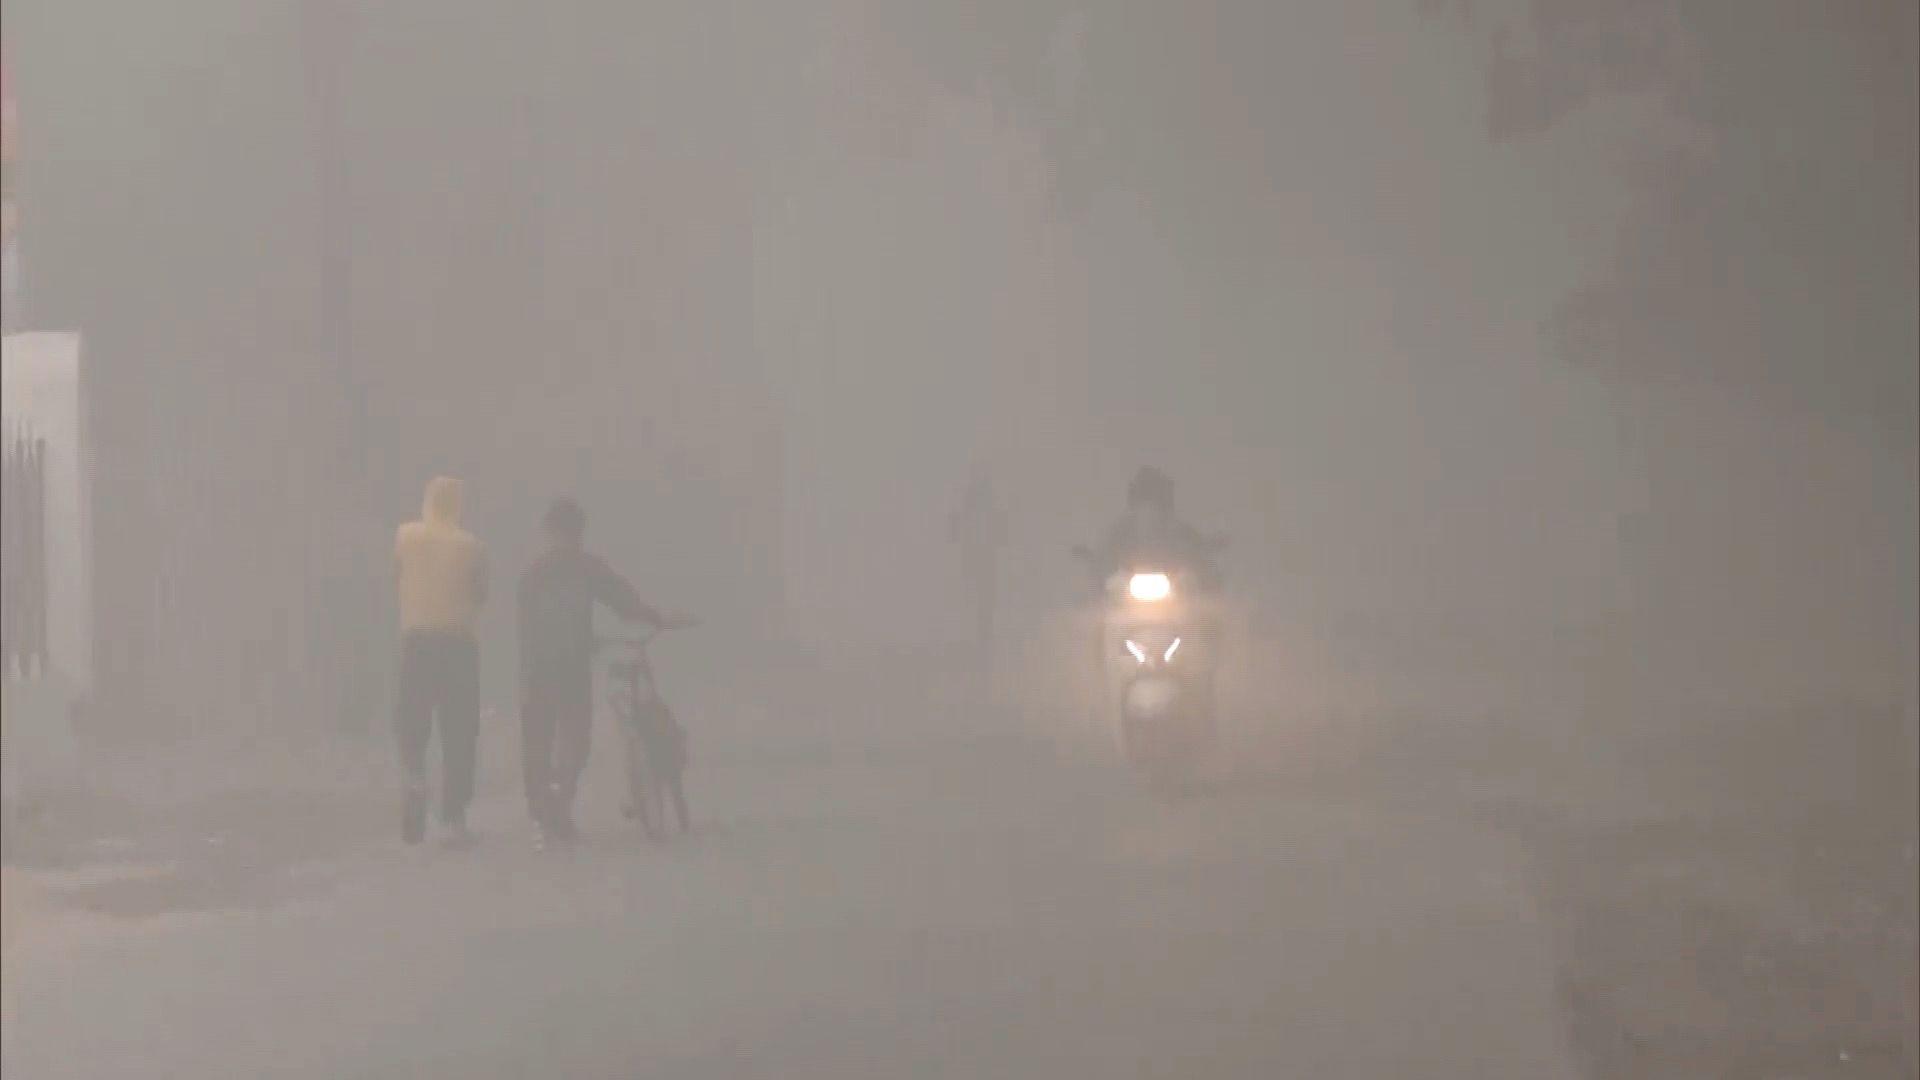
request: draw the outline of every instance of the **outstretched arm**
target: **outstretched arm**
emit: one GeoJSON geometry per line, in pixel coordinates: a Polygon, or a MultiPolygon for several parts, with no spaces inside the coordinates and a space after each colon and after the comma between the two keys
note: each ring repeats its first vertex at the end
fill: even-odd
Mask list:
{"type": "Polygon", "coordinates": [[[671,621],[642,600],[631,584],[602,560],[594,558],[592,580],[594,597],[624,620],[649,622],[656,626],[666,627],[671,621]]]}

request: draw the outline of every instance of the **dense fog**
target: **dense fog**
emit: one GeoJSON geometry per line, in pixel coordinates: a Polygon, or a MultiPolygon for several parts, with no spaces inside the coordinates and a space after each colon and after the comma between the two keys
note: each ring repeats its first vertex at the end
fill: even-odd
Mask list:
{"type": "Polygon", "coordinates": [[[10,0],[3,35],[18,110],[19,328],[80,334],[90,603],[90,655],[75,724],[84,757],[125,743],[191,745],[200,761],[345,737],[385,766],[395,678],[394,536],[436,474],[464,482],[466,527],[486,546],[492,595],[479,620],[483,771],[517,769],[514,582],[542,548],[541,513],[562,494],[587,509],[587,540],[652,603],[704,619],[660,652],[672,689],[733,746],[812,733],[844,754],[873,734],[831,714],[878,715],[895,732],[1007,729],[1045,743],[1078,724],[1087,663],[1084,574],[1068,550],[1105,532],[1143,464],[1174,476],[1183,517],[1226,536],[1233,730],[1254,745],[1352,725],[1393,746],[1404,729],[1472,728],[1486,758],[1510,731],[1572,733],[1522,771],[1581,767],[1653,730],[1791,729],[1780,742],[1707,754],[1711,773],[1765,787],[1813,744],[1911,866],[1920,506],[1914,4],[1661,2],[1028,3],[190,0],[162,5],[10,0]],[[987,477],[1004,523],[988,690],[966,691],[971,596],[950,525],[971,477],[987,477]],[[836,677],[858,680],[861,705],[798,703],[836,677]]]}
{"type": "MultiPolygon", "coordinates": [[[[1270,620],[1304,632],[1480,640],[1496,655],[1556,633],[1617,639],[1702,693],[1897,695],[1913,626],[1913,143],[1898,4],[1821,15],[1805,28],[1748,19],[1734,48],[1764,53],[1791,39],[1796,62],[1764,69],[1771,101],[1688,112],[1682,93],[1741,94],[1753,73],[1693,56],[1712,19],[1675,30],[1667,84],[1635,67],[1634,15],[1379,3],[1305,9],[1004,6],[964,15],[845,4],[811,11],[660,5],[207,5],[114,13],[112,34],[56,5],[11,13],[32,152],[22,170],[29,297],[37,326],[85,331],[99,464],[100,620],[108,637],[157,548],[239,540],[245,553],[184,588],[196,605],[227,607],[268,668],[309,664],[301,627],[277,626],[271,646],[239,624],[285,620],[296,579],[373,558],[435,469],[467,479],[480,532],[509,568],[529,550],[537,507],[564,490],[596,510],[596,534],[657,588],[770,638],[835,649],[948,640],[958,599],[942,525],[971,467],[990,469],[1012,516],[1006,586],[1030,625],[1057,599],[1064,546],[1101,528],[1133,468],[1159,462],[1184,484],[1186,510],[1233,534],[1238,590],[1270,620]],[[1630,78],[1563,75],[1581,97],[1515,135],[1502,96],[1519,61],[1599,65],[1611,48],[1630,78]],[[1568,347],[1561,316],[1608,287],[1611,350],[1568,347]],[[1676,213],[1717,253],[1638,254],[1676,213]]],[[[103,640],[102,649],[136,666],[150,642],[103,640]]]]}

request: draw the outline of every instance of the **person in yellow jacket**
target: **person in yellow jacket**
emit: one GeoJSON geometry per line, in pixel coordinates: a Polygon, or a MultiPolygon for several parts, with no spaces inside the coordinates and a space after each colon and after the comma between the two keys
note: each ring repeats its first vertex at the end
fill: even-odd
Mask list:
{"type": "Polygon", "coordinates": [[[460,480],[438,476],[427,485],[421,519],[401,525],[394,552],[402,637],[395,724],[404,782],[402,834],[404,842],[414,845],[424,839],[428,798],[425,753],[437,718],[443,761],[440,818],[454,842],[469,840],[464,814],[473,795],[479,720],[479,654],[474,628],[487,596],[487,561],[483,545],[461,526],[462,488],[460,480]]]}

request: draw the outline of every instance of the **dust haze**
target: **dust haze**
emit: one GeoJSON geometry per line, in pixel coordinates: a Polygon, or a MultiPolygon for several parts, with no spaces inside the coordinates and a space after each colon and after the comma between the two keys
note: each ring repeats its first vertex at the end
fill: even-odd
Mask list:
{"type": "Polygon", "coordinates": [[[7,72],[6,1072],[8,1076],[1907,1076],[1920,1067],[1915,845],[1920,739],[1920,168],[1913,3],[1467,1],[1022,3],[196,0],[166,5],[10,0],[0,36],[7,72]],[[1179,519],[1224,543],[1208,745],[1173,791],[1144,777],[1107,693],[1114,612],[1070,550],[1108,537],[1143,466],[1174,479],[1179,519]],[[658,687],[687,733],[691,831],[658,841],[629,819],[621,676],[599,651],[577,805],[523,615],[555,550],[554,500],[585,509],[585,543],[671,629],[649,647],[658,687]],[[487,590],[470,619],[409,592],[408,524],[434,477],[458,479],[487,590]],[[457,803],[459,694],[431,713],[426,840],[410,834],[409,689],[458,682],[418,648],[426,630],[478,655],[474,796],[457,803]]]}

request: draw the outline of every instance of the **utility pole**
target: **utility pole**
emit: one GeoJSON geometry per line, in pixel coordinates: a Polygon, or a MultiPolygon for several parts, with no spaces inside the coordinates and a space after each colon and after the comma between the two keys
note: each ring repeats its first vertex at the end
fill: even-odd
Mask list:
{"type": "Polygon", "coordinates": [[[352,286],[352,228],[344,110],[345,75],[354,29],[353,0],[303,0],[301,7],[301,48],[305,64],[317,198],[316,228],[319,271],[317,344],[322,358],[334,367],[346,413],[346,473],[356,498],[364,485],[365,390],[354,354],[352,286]]]}
{"type": "Polygon", "coordinates": [[[356,660],[365,628],[353,625],[375,614],[356,610],[355,556],[362,552],[354,531],[371,518],[366,467],[368,435],[366,389],[355,350],[352,264],[354,232],[345,113],[346,78],[356,27],[355,0],[301,0],[297,29],[305,79],[314,185],[314,246],[318,272],[312,363],[323,366],[312,385],[330,400],[313,414],[311,438],[301,442],[317,484],[299,512],[313,516],[299,532],[303,615],[297,636],[295,668],[313,670],[325,685],[300,687],[302,700],[324,702],[336,721],[354,729],[366,718],[351,696],[369,675],[356,660]]]}

